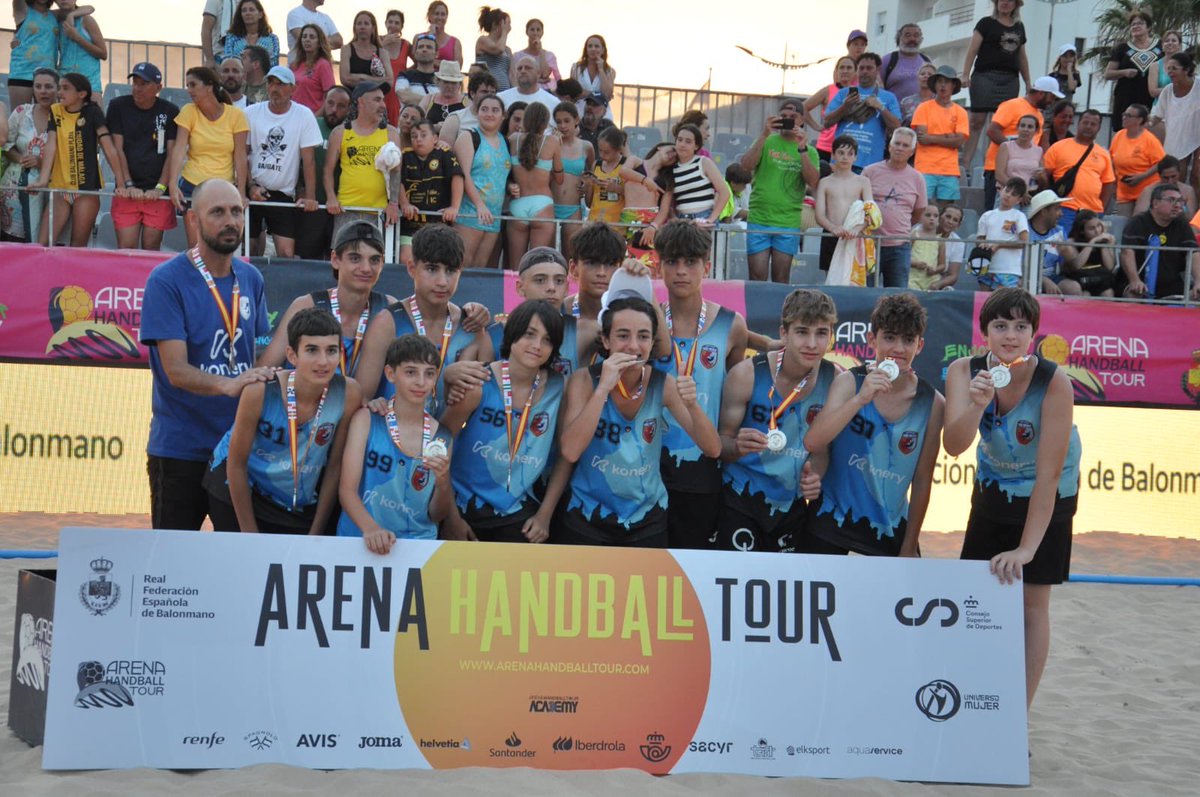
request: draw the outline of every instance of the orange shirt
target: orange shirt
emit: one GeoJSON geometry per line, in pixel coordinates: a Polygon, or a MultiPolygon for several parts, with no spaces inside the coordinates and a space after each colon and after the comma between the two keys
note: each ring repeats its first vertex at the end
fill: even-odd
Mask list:
{"type": "MultiPolygon", "coordinates": [[[[934,99],[920,103],[914,113],[911,124],[913,128],[924,127],[927,134],[944,135],[959,133],[969,137],[969,125],[967,112],[959,105],[952,103],[947,107],[943,107],[934,99]]],[[[920,145],[916,147],[915,168],[923,174],[936,175],[959,176],[958,149],[942,145],[920,145]]]]}
{"type": "MultiPolygon", "coordinates": [[[[1104,209],[1100,199],[1103,184],[1116,181],[1110,155],[1104,147],[1096,144],[1078,171],[1069,199],[1063,203],[1064,207],[1077,210],[1086,208],[1103,214],[1104,209]]],[[[1045,152],[1043,160],[1045,170],[1056,181],[1080,160],[1087,146],[1080,144],[1073,137],[1056,142],[1045,152]]]]}
{"type": "MultiPolygon", "coordinates": [[[[1040,139],[1043,123],[1042,112],[1030,103],[1023,97],[1018,97],[1000,104],[994,114],[991,121],[1001,127],[1004,135],[1008,138],[1015,139],[1019,121],[1024,116],[1028,115],[1037,118],[1037,131],[1034,137],[1035,142],[1040,139]]],[[[984,167],[985,171],[994,171],[998,144],[989,140],[989,145],[986,153],[984,167]]]]}
{"type": "Polygon", "coordinates": [[[1142,191],[1150,188],[1160,180],[1156,172],[1140,183],[1130,186],[1120,181],[1122,177],[1142,173],[1157,165],[1165,155],[1164,148],[1158,138],[1144,130],[1138,138],[1132,140],[1123,128],[1115,134],[1110,146],[1110,152],[1118,182],[1116,196],[1118,202],[1135,202],[1142,191]]]}

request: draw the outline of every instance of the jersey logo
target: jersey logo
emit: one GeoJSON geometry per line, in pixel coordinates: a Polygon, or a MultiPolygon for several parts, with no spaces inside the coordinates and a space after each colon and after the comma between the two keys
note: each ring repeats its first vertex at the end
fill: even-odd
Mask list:
{"type": "Polygon", "coordinates": [[[809,407],[806,416],[806,424],[811,425],[819,413],[823,408],[823,404],[817,403],[809,407]]]}
{"type": "Polygon", "coordinates": [[[648,444],[653,442],[657,429],[657,419],[648,419],[643,422],[642,429],[642,436],[644,440],[648,444]]]}
{"type": "Polygon", "coordinates": [[[1022,445],[1028,445],[1034,441],[1036,434],[1035,428],[1032,422],[1028,420],[1019,420],[1016,425],[1015,433],[1017,441],[1022,445]]]}
{"type": "Polygon", "coordinates": [[[570,377],[572,370],[572,365],[569,359],[560,357],[556,357],[551,364],[552,369],[564,377],[570,377]]]}
{"type": "Polygon", "coordinates": [[[314,441],[317,446],[324,446],[329,442],[332,437],[336,427],[334,423],[324,423],[319,426],[314,437],[314,441]]]}
{"type": "Polygon", "coordinates": [[[549,422],[549,414],[546,412],[540,412],[531,419],[529,426],[529,430],[535,437],[539,437],[545,433],[548,428],[549,422]]]}
{"type": "Polygon", "coordinates": [[[426,466],[422,465],[418,465],[413,471],[411,479],[411,483],[413,488],[418,491],[423,490],[428,485],[430,472],[426,466]]]}
{"type": "Polygon", "coordinates": [[[718,348],[714,345],[703,345],[700,351],[700,359],[703,366],[707,369],[711,369],[717,364],[718,356],[718,348]]]}
{"type": "Polygon", "coordinates": [[[915,450],[917,446],[919,436],[917,432],[909,430],[903,433],[898,442],[898,447],[901,453],[905,455],[911,454],[915,450]]]}

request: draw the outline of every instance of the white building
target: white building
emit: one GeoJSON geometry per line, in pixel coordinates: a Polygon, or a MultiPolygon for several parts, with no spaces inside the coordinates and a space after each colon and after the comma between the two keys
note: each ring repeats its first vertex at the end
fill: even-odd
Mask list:
{"type": "MultiPolygon", "coordinates": [[[[869,36],[871,50],[883,55],[895,49],[896,32],[904,23],[915,22],[921,26],[924,39],[922,51],[938,65],[948,64],[961,72],[976,21],[992,12],[992,0],[868,0],[868,14],[865,29],[869,36]]],[[[1057,57],[1061,44],[1073,43],[1081,53],[1097,44],[1096,14],[1105,4],[1104,0],[1070,0],[1053,4],[1045,0],[1026,0],[1020,11],[1027,38],[1026,50],[1032,79],[1047,74],[1057,57]]],[[[1074,97],[1078,109],[1090,107],[1106,112],[1110,106],[1112,84],[1102,79],[1105,62],[1090,61],[1080,68],[1082,85],[1074,97]]]]}

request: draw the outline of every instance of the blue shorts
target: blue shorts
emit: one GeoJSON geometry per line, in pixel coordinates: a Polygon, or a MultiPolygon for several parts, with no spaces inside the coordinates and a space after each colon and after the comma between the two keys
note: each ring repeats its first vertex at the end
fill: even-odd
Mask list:
{"type": "Polygon", "coordinates": [[[533,219],[544,209],[553,205],[553,201],[551,197],[543,195],[534,195],[511,200],[510,205],[510,212],[512,216],[522,219],[533,219]]]}
{"type": "Polygon", "coordinates": [[[1021,275],[1004,273],[993,273],[989,272],[978,277],[978,284],[987,290],[995,290],[1002,287],[1020,287],[1021,275]]]}
{"type": "Polygon", "coordinates": [[[956,201],[961,198],[960,185],[960,180],[959,176],[924,174],[927,191],[927,201],[956,201]]]}
{"type": "Polygon", "coordinates": [[[794,228],[783,228],[751,223],[747,223],[746,250],[748,255],[753,255],[771,249],[790,256],[794,256],[798,253],[800,246],[799,230],[794,228]]]}
{"type": "Polygon", "coordinates": [[[559,220],[565,220],[570,219],[581,211],[581,207],[577,204],[573,205],[566,205],[554,204],[554,208],[555,218],[559,220]]]}

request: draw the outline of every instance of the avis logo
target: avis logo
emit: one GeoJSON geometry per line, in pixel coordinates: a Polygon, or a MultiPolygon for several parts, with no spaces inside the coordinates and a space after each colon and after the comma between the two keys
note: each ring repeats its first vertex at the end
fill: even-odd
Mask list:
{"type": "Polygon", "coordinates": [[[671,753],[671,746],[665,744],[665,737],[661,734],[655,732],[647,735],[645,744],[640,745],[639,749],[643,758],[652,763],[658,763],[666,759],[671,753]]]}
{"type": "Polygon", "coordinates": [[[128,690],[120,682],[107,680],[105,667],[100,661],[84,661],[77,668],[77,683],[79,690],[74,702],[78,708],[96,708],[132,706],[134,702],[128,690]]]}
{"type": "Polygon", "coordinates": [[[940,608],[947,610],[946,615],[940,619],[940,627],[951,627],[959,620],[959,610],[954,601],[946,598],[936,598],[928,601],[919,615],[914,618],[908,611],[914,604],[914,599],[910,597],[900,599],[895,606],[895,617],[900,624],[907,626],[921,626],[927,623],[935,612],[940,608]]]}
{"type": "Polygon", "coordinates": [[[921,713],[933,722],[943,722],[956,715],[961,705],[961,696],[957,687],[946,679],[936,679],[918,688],[915,696],[916,704],[921,713]]]}
{"type": "Polygon", "coordinates": [[[79,592],[79,597],[82,604],[95,616],[103,616],[117,604],[120,598],[120,585],[108,579],[114,564],[102,556],[89,564],[95,577],[81,585],[79,592]]]}

